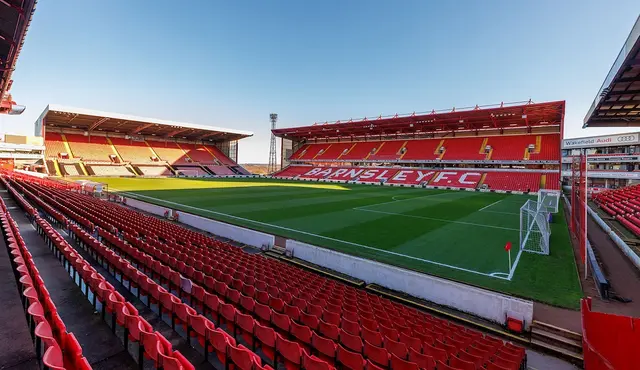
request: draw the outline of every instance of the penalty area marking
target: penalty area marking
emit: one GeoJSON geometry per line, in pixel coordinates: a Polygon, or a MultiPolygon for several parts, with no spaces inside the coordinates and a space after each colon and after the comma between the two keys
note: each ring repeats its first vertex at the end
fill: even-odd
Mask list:
{"type": "MultiPolygon", "coordinates": [[[[111,189],[135,198],[144,198],[153,200],[160,203],[170,204],[203,212],[226,217],[246,222],[260,225],[289,231],[310,236],[350,245],[366,249],[384,253],[395,256],[402,257],[422,262],[452,269],[502,280],[510,280],[510,277],[505,277],[506,273],[495,272],[491,273],[485,273],[452,265],[447,264],[420,258],[382,249],[377,248],[361,244],[338,239],[303,231],[289,228],[282,226],[266,223],[223,213],[201,208],[178,203],[144,195],[119,190],[115,188],[111,189]]],[[[440,194],[430,195],[435,196],[440,194]]]]}
{"type": "Polygon", "coordinates": [[[484,211],[484,210],[489,208],[503,201],[506,198],[502,198],[504,199],[501,199],[484,207],[478,210],[480,211],[484,211]]]}
{"type": "Polygon", "coordinates": [[[415,218],[443,222],[449,223],[460,224],[470,226],[499,229],[506,230],[515,231],[519,231],[519,229],[510,228],[498,226],[487,225],[461,221],[450,220],[420,216],[389,212],[366,209],[359,207],[354,208],[354,210],[369,212],[385,214],[398,216],[403,217],[415,218]]]}

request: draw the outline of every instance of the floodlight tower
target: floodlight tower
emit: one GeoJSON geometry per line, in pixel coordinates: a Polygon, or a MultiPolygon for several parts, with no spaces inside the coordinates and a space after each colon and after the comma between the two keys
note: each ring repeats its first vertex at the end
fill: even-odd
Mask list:
{"type": "Polygon", "coordinates": [[[276,123],[278,118],[278,114],[274,113],[270,114],[271,127],[272,133],[271,132],[270,147],[269,159],[268,166],[268,173],[271,174],[277,171],[276,147],[276,138],[273,131],[276,127],[276,123]]]}

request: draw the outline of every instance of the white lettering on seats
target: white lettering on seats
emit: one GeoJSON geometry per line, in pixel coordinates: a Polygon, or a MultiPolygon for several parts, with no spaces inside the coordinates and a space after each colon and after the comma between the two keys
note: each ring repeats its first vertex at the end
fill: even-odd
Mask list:
{"type": "Polygon", "coordinates": [[[372,178],[376,175],[378,171],[376,170],[367,170],[359,177],[362,179],[368,179],[372,178]]]}
{"type": "Polygon", "coordinates": [[[438,173],[432,183],[437,183],[441,181],[442,180],[446,180],[448,179],[448,175],[457,175],[457,172],[444,172],[444,171],[438,173]]]}
{"type": "Polygon", "coordinates": [[[481,176],[481,174],[476,172],[467,172],[469,173],[465,173],[461,176],[460,177],[459,182],[462,184],[466,184],[471,185],[477,183],[477,179],[476,181],[466,181],[467,177],[471,175],[476,176],[481,176]]]}
{"type": "Polygon", "coordinates": [[[310,176],[314,175],[318,173],[323,169],[321,168],[314,168],[303,175],[305,176],[310,176]]]}
{"type": "Polygon", "coordinates": [[[377,180],[385,180],[388,178],[384,177],[389,171],[388,170],[384,170],[381,174],[376,177],[377,180]]]}
{"type": "Polygon", "coordinates": [[[337,169],[330,177],[338,177],[347,172],[348,172],[348,169],[340,168],[341,169],[337,169]]]}
{"type": "Polygon", "coordinates": [[[407,179],[407,175],[413,173],[413,171],[401,170],[391,179],[394,181],[406,181],[407,179]]]}
{"type": "Polygon", "coordinates": [[[325,177],[331,174],[332,173],[332,169],[330,168],[328,168],[316,174],[319,176],[325,177]]]}
{"type": "Polygon", "coordinates": [[[353,168],[347,173],[347,177],[351,178],[352,179],[356,177],[361,174],[364,170],[363,169],[353,168]]]}
{"type": "Polygon", "coordinates": [[[434,174],[436,172],[432,171],[431,171],[424,173],[422,171],[418,171],[418,175],[417,182],[419,183],[426,177],[434,174]]]}

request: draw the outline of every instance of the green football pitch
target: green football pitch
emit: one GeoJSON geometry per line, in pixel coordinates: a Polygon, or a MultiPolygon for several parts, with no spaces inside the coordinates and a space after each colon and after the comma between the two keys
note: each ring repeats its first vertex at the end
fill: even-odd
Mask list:
{"type": "Polygon", "coordinates": [[[551,226],[550,256],[519,252],[519,209],[530,197],[519,195],[374,186],[258,179],[156,179],[90,178],[108,184],[110,191],[126,192],[132,197],[191,213],[402,267],[564,307],[577,308],[579,299],[582,295],[565,220],[561,213],[556,215],[551,226]],[[511,271],[507,252],[504,248],[507,242],[513,243],[511,271]]]}

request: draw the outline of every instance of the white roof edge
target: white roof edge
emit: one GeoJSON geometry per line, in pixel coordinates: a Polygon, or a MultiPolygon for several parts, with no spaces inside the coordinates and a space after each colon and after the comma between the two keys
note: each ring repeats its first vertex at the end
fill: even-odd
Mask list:
{"type": "Polygon", "coordinates": [[[118,113],[66,106],[55,104],[48,104],[44,111],[44,115],[49,111],[56,111],[77,114],[90,115],[100,117],[105,117],[122,120],[145,122],[162,125],[179,126],[181,127],[229,133],[240,135],[253,136],[253,132],[226,128],[189,123],[152,118],[118,113]]]}
{"type": "Polygon", "coordinates": [[[583,128],[588,127],[588,121],[603,97],[602,93],[605,88],[609,87],[615,77],[618,73],[620,68],[633,48],[633,47],[640,38],[640,14],[636,20],[632,28],[621,49],[605,78],[592,103],[583,120],[583,128]]]}

